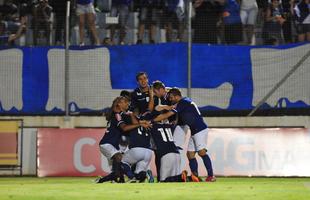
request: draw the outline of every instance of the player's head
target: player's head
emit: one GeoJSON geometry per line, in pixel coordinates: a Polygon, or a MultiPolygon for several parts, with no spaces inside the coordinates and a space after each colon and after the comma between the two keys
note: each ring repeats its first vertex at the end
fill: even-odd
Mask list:
{"type": "Polygon", "coordinates": [[[118,96],[120,97],[115,98],[112,104],[112,109],[114,112],[127,111],[129,106],[129,105],[128,101],[129,102],[127,98],[122,96],[118,96]]]}
{"type": "Polygon", "coordinates": [[[129,101],[131,101],[131,93],[130,92],[126,90],[123,90],[120,92],[120,96],[126,97],[128,100],[129,101]]]}
{"type": "Polygon", "coordinates": [[[148,76],[146,72],[140,72],[138,73],[137,73],[136,78],[137,84],[138,82],[139,87],[144,88],[148,87],[148,76]]]}
{"type": "Polygon", "coordinates": [[[182,97],[182,96],[181,92],[179,88],[173,87],[175,88],[171,88],[168,93],[169,100],[174,104],[178,102],[182,97]]]}
{"type": "Polygon", "coordinates": [[[157,80],[152,83],[152,84],[154,95],[160,98],[165,96],[166,95],[166,91],[164,83],[160,82],[162,81],[157,80]]]}

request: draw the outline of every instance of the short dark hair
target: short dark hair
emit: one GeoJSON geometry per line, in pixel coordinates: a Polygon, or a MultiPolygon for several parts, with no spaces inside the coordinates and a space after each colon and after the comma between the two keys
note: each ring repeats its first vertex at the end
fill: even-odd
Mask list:
{"type": "Polygon", "coordinates": [[[174,87],[170,89],[168,93],[168,95],[179,96],[183,97],[182,96],[180,89],[176,87],[174,87]]]}
{"type": "Polygon", "coordinates": [[[148,76],[146,72],[138,72],[136,76],[136,81],[138,81],[139,77],[143,75],[146,75],[147,79],[148,77],[148,76]]]}
{"type": "Polygon", "coordinates": [[[153,88],[158,90],[158,89],[162,88],[165,89],[165,87],[164,83],[160,82],[162,81],[157,80],[153,82],[152,85],[153,88]]]}
{"type": "Polygon", "coordinates": [[[120,93],[120,96],[126,97],[130,102],[131,97],[131,93],[130,92],[126,90],[122,90],[120,93]]]}

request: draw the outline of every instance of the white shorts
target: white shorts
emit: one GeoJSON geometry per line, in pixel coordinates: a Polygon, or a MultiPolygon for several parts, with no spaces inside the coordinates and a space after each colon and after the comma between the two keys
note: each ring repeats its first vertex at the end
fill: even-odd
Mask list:
{"type": "Polygon", "coordinates": [[[181,158],[180,154],[176,153],[168,153],[161,158],[160,175],[160,181],[164,181],[165,179],[169,177],[174,176],[181,174],[181,167],[180,169],[181,163],[181,158]]]}
{"type": "Polygon", "coordinates": [[[120,150],[119,151],[120,153],[124,153],[128,151],[129,150],[128,145],[124,146],[125,145],[119,145],[120,150]]]}
{"type": "Polygon", "coordinates": [[[135,173],[137,174],[142,171],[147,171],[149,165],[151,161],[152,155],[152,150],[145,148],[136,147],[136,148],[129,149],[124,155],[122,159],[122,162],[127,164],[131,166],[131,165],[136,164],[136,166],[135,173]]]}
{"type": "Polygon", "coordinates": [[[173,133],[173,138],[174,142],[177,147],[182,147],[185,142],[185,137],[188,130],[188,126],[183,126],[177,125],[175,128],[174,132],[173,133]]]}
{"type": "Polygon", "coordinates": [[[95,14],[95,11],[93,3],[89,3],[91,4],[84,4],[86,5],[78,4],[77,5],[76,12],[77,16],[84,14],[86,14],[90,13],[95,14]]]}
{"type": "Polygon", "coordinates": [[[258,8],[256,7],[254,7],[250,9],[242,9],[240,10],[240,14],[241,20],[243,25],[255,25],[256,23],[257,16],[258,12],[258,8]]]}
{"type": "Polygon", "coordinates": [[[100,145],[100,150],[103,155],[108,159],[109,162],[113,156],[117,153],[119,153],[119,149],[118,151],[113,145],[109,144],[104,144],[100,145]]]}
{"type": "Polygon", "coordinates": [[[194,151],[196,152],[203,149],[206,149],[206,145],[208,132],[208,130],[207,128],[203,130],[190,137],[188,145],[188,147],[187,151],[194,151]]]}

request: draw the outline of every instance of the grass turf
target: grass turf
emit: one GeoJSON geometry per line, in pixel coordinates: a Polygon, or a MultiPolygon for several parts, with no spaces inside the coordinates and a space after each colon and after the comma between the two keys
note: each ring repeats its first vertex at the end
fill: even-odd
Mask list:
{"type": "Polygon", "coordinates": [[[96,184],[92,183],[93,178],[40,178],[20,177],[4,178],[0,178],[0,200],[11,200],[15,199],[26,200],[61,200],[66,199],[79,200],[98,199],[105,200],[124,199],[128,200],[131,199],[138,200],[165,199],[170,200],[193,199],[214,199],[218,200],[225,199],[234,199],[259,200],[263,199],[282,200],[310,200],[310,178],[218,178],[217,182],[213,183],[208,183],[204,182],[200,183],[155,183],[151,184],[147,183],[140,184],[136,183],[114,184],[110,183],[96,184]]]}

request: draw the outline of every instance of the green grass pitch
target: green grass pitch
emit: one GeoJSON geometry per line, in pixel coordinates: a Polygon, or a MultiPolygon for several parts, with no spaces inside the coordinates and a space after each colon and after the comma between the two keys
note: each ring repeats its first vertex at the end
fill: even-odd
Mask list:
{"type": "Polygon", "coordinates": [[[200,199],[211,200],[232,199],[241,200],[264,200],[268,199],[275,200],[310,200],[310,178],[218,178],[217,182],[213,183],[208,183],[204,182],[200,183],[145,183],[141,184],[137,183],[126,183],[122,184],[110,183],[96,184],[92,182],[95,178],[57,178],[5,177],[0,177],[0,200],[12,200],[16,199],[25,200],[62,200],[66,199],[79,200],[86,200],[90,199],[107,200],[123,199],[143,200],[159,199],[176,200],[186,199],[191,200],[200,199]]]}

